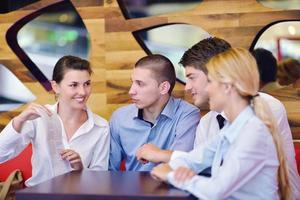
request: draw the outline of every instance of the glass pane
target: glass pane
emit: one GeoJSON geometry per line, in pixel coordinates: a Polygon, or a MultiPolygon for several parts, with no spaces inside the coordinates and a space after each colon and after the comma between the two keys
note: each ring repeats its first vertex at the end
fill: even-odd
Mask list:
{"type": "Polygon", "coordinates": [[[15,24],[9,30],[6,37],[13,37],[9,34],[16,35],[17,38],[11,38],[7,40],[11,47],[26,66],[31,72],[44,86],[48,90],[52,90],[49,81],[52,77],[52,71],[55,64],[59,58],[65,55],[72,55],[87,59],[89,54],[90,44],[89,34],[80,16],[72,4],[68,1],[64,1],[45,8],[22,19],[15,24]],[[11,42],[16,40],[18,43],[11,42]]]}
{"type": "Polygon", "coordinates": [[[261,34],[254,48],[258,48],[261,47],[266,49],[272,52],[275,57],[280,61],[287,58],[293,58],[300,59],[300,22],[298,21],[291,21],[289,22],[283,22],[277,23],[271,26],[261,34]]]}
{"type": "Polygon", "coordinates": [[[298,0],[256,0],[260,3],[266,7],[272,8],[276,8],[291,9],[300,9],[300,1],[298,0]]]}
{"type": "Polygon", "coordinates": [[[152,16],[181,11],[192,9],[196,7],[203,0],[184,0],[186,1],[178,0],[118,0],[118,2],[126,18],[138,18],[152,16]]]}
{"type": "Polygon", "coordinates": [[[262,90],[270,94],[280,100],[284,104],[287,111],[289,123],[290,123],[294,139],[300,139],[300,135],[299,131],[300,125],[300,80],[300,21],[291,21],[287,22],[283,22],[277,23],[267,28],[262,34],[258,36],[258,40],[254,46],[255,49],[259,48],[263,48],[271,52],[277,60],[277,67],[275,64],[275,69],[273,68],[276,73],[272,76],[270,76],[272,69],[271,69],[273,65],[267,59],[265,66],[269,67],[265,70],[270,77],[266,76],[266,80],[271,80],[263,84],[262,90]],[[276,81],[271,81],[272,78],[276,81]]]}
{"type": "Polygon", "coordinates": [[[139,31],[135,32],[134,31],[134,35],[143,48],[148,53],[157,54],[155,53],[161,54],[167,57],[171,60],[175,67],[176,71],[176,75],[179,81],[185,82],[185,77],[184,68],[178,64],[184,52],[189,48],[198,42],[210,36],[207,32],[200,28],[196,26],[185,24],[171,24],[139,31]]]}
{"type": "Polygon", "coordinates": [[[4,66],[0,64],[0,112],[9,111],[17,108],[21,106],[26,103],[34,101],[36,99],[35,96],[31,93],[29,89],[25,87],[23,83],[12,73],[4,66]]]}

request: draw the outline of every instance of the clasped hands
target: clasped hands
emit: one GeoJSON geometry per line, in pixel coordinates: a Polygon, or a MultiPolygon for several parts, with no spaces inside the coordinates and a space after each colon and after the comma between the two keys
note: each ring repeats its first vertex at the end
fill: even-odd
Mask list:
{"type": "Polygon", "coordinates": [[[167,182],[167,177],[168,173],[174,171],[174,177],[175,181],[179,184],[183,184],[184,182],[188,181],[193,178],[196,174],[194,171],[188,168],[184,167],[180,167],[175,170],[174,170],[167,164],[160,164],[152,169],[151,174],[152,177],[157,180],[167,182]]]}

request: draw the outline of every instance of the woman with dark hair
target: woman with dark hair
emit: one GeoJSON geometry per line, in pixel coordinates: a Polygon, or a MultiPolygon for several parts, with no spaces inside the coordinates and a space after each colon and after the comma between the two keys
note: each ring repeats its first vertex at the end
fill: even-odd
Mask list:
{"type": "Polygon", "coordinates": [[[56,64],[53,71],[53,79],[51,83],[57,102],[53,105],[41,105],[33,103],[17,116],[13,118],[0,134],[0,161],[1,163],[11,159],[18,155],[29,143],[32,143],[33,152],[32,159],[32,177],[26,181],[26,186],[32,186],[58,175],[74,170],[88,169],[103,170],[107,170],[108,166],[109,140],[110,140],[108,124],[106,120],[95,114],[87,107],[86,103],[91,93],[91,75],[92,71],[89,62],[80,58],[73,56],[63,56],[56,64]]]}

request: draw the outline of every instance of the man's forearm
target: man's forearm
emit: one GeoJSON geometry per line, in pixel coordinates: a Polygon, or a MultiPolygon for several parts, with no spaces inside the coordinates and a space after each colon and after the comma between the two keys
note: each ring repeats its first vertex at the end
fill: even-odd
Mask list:
{"type": "Polygon", "coordinates": [[[160,161],[161,162],[162,162],[166,163],[170,161],[173,151],[171,150],[161,150],[161,151],[158,156],[160,161]]]}

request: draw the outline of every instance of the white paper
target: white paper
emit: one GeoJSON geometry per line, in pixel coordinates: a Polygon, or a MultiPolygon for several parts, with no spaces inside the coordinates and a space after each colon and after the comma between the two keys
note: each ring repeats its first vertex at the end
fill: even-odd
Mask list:
{"type": "Polygon", "coordinates": [[[52,166],[54,172],[54,176],[57,176],[68,172],[72,170],[70,164],[67,160],[63,160],[61,157],[60,152],[65,149],[62,139],[62,128],[61,123],[57,114],[52,112],[52,115],[50,116],[47,114],[43,112],[39,112],[39,113],[44,120],[45,132],[41,134],[47,134],[47,138],[49,145],[50,154],[52,166]]]}

